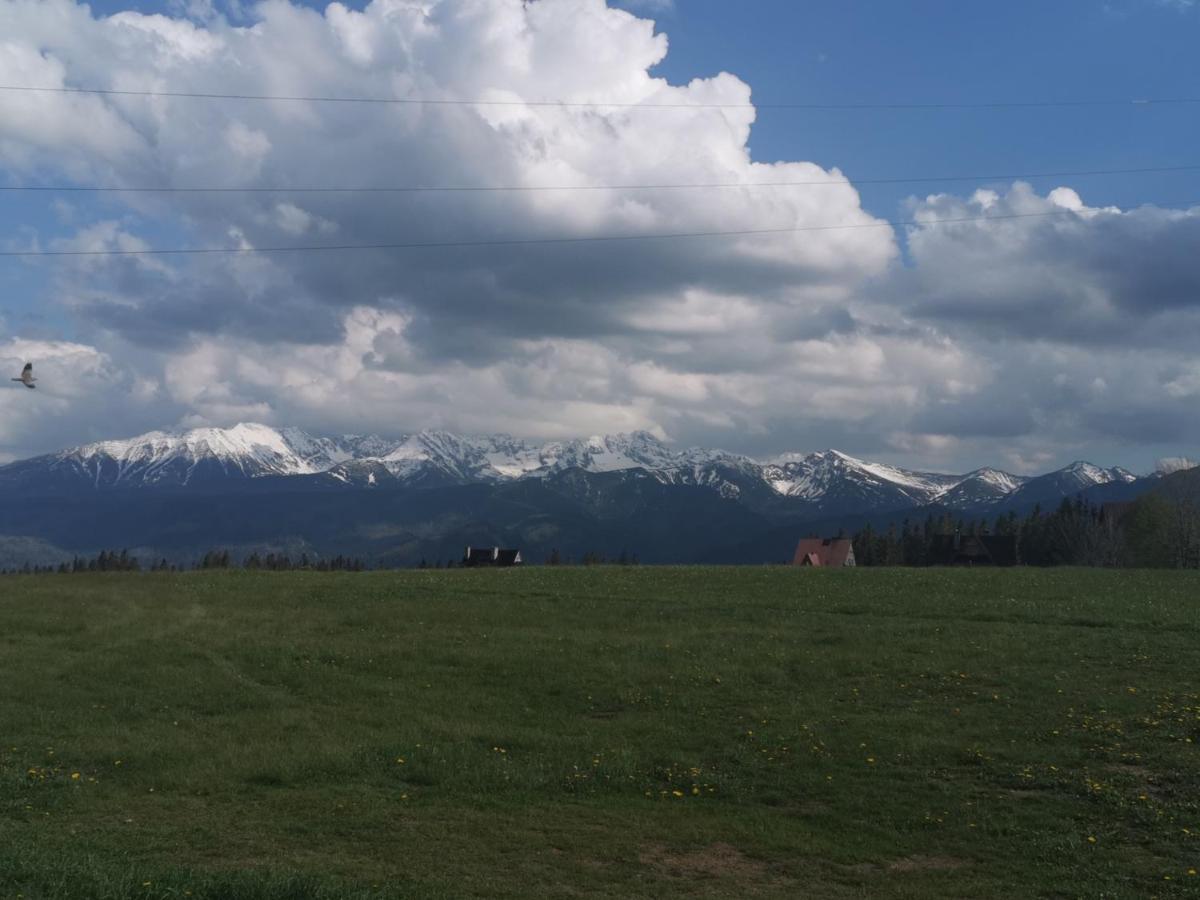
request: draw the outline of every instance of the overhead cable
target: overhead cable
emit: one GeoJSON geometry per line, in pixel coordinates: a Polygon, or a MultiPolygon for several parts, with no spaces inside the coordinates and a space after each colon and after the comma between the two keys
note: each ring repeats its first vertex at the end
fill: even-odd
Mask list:
{"type": "Polygon", "coordinates": [[[635,102],[540,100],[503,100],[412,97],[300,95],[116,89],[84,87],[0,85],[0,91],[168,98],[211,99],[242,101],[265,101],[432,106],[517,107],[580,109],[732,109],[827,110],[953,110],[1085,107],[1129,107],[1200,104],[1200,97],[1111,98],[1087,99],[950,102],[860,102],[854,103],[808,102],[724,103],[643,101],[635,102]]]}
{"type": "MultiPolygon", "coordinates": [[[[0,250],[0,257],[86,257],[167,255],[252,254],[310,252],[504,247],[625,242],[786,234],[812,232],[915,226],[928,227],[975,222],[1045,218],[1079,214],[1075,209],[1061,209],[1047,212],[987,215],[929,220],[878,220],[873,222],[803,226],[781,228],[586,236],[373,243],[369,244],[301,245],[258,247],[158,248],[87,250],[0,250]]],[[[1187,201],[1173,206],[1194,206],[1198,201],[1187,201]]]]}
{"type": "Polygon", "coordinates": [[[905,184],[1102,176],[1200,171],[1200,164],[1173,166],[1022,173],[999,173],[970,175],[888,178],[762,181],[758,182],[719,182],[632,184],[542,185],[481,185],[335,186],[313,187],[291,186],[144,186],[40,185],[0,185],[0,192],[93,193],[288,193],[328,194],[347,193],[474,193],[668,190],[905,184]]]}

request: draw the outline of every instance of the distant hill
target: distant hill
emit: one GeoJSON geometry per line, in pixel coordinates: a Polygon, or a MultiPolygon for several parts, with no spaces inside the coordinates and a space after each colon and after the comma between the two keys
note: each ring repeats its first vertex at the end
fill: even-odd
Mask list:
{"type": "Polygon", "coordinates": [[[20,564],[23,554],[45,560],[106,547],[141,548],[144,553],[184,562],[217,545],[246,553],[256,550],[356,555],[378,563],[402,565],[458,558],[467,543],[519,545],[534,562],[556,549],[564,556],[636,554],[644,562],[775,562],[788,557],[800,532],[850,530],[944,512],[968,518],[1054,507],[1066,495],[1128,500],[1161,481],[1082,462],[1031,479],[988,467],[963,475],[914,471],[862,460],[834,450],[781,456],[763,461],[708,448],[674,449],[644,431],[536,444],[501,435],[466,437],[434,430],[388,439],[372,435],[319,436],[296,429],[244,423],[229,429],[204,428],[95,443],[0,466],[0,565],[20,564]]]}

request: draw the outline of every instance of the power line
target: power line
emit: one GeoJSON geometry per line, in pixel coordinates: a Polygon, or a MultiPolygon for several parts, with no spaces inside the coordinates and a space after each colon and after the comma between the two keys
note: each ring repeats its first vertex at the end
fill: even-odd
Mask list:
{"type": "Polygon", "coordinates": [[[1115,98],[1089,99],[958,102],[866,103],[696,103],[515,100],[449,99],[445,98],[296,95],[286,95],[177,91],[148,91],[79,87],[61,87],[0,85],[0,91],[170,98],[213,99],[243,101],[268,101],[439,106],[522,107],[576,109],[738,109],[821,110],[962,110],[1085,107],[1113,107],[1200,104],[1199,97],[1115,98]]]}
{"type": "MultiPolygon", "coordinates": [[[[1063,209],[1049,212],[958,217],[931,221],[911,220],[883,220],[866,223],[835,224],[766,229],[754,229],[626,235],[612,235],[546,238],[494,239],[420,242],[227,248],[161,248],[102,250],[0,250],[0,257],[93,257],[171,255],[248,254],[304,252],[465,248],[629,242],[633,241],[766,235],[873,228],[892,228],[918,225],[933,226],[961,223],[1042,218],[1076,214],[1075,210],[1063,209]]],[[[1170,206],[1193,206],[1197,201],[1185,201],[1170,206]]]]}
{"type": "Polygon", "coordinates": [[[85,186],[63,185],[33,186],[0,186],[0,192],[91,193],[293,193],[324,194],[353,193],[492,193],[517,192],[662,190],[874,185],[1078,177],[1200,171],[1200,164],[1174,166],[1025,173],[1000,173],[952,176],[796,181],[579,185],[439,186],[294,187],[290,186],[273,187],[151,186],[85,186]]]}

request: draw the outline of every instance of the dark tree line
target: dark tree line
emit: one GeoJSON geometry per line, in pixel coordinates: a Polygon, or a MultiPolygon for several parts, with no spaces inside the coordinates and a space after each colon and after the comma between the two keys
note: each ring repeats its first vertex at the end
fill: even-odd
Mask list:
{"type": "MultiPolygon", "coordinates": [[[[135,572],[139,571],[162,572],[186,571],[189,567],[168,562],[165,558],[157,560],[145,568],[140,564],[138,558],[130,555],[127,550],[115,551],[102,551],[95,557],[89,559],[77,556],[70,562],[57,565],[36,566],[28,563],[18,568],[0,569],[0,575],[15,574],[66,574],[92,572],[135,572]]],[[[368,568],[362,559],[340,555],[330,558],[310,558],[306,552],[295,561],[285,554],[268,553],[264,556],[256,552],[242,560],[240,567],[249,570],[291,571],[295,570],[330,571],[363,571],[368,568]]],[[[239,568],[227,550],[210,550],[190,568],[198,570],[239,568]]]]}
{"type": "Polygon", "coordinates": [[[1192,493],[1148,494],[1133,502],[1092,505],[1079,498],[1065,498],[1053,512],[1045,513],[1038,507],[1022,518],[1011,512],[991,520],[963,518],[947,513],[916,523],[907,519],[880,532],[869,525],[852,536],[857,565],[927,566],[939,564],[938,543],[947,536],[990,535],[1011,537],[1015,540],[1016,563],[1035,566],[1065,565],[1107,567],[1200,568],[1200,489],[1192,493]]]}
{"type": "Polygon", "coordinates": [[[142,568],[137,557],[130,556],[127,550],[119,551],[101,551],[96,557],[90,558],[75,556],[70,563],[64,562],[57,565],[38,566],[27,563],[20,567],[1,569],[0,574],[64,574],[90,572],[121,572],[138,571],[142,568]]]}
{"type": "MultiPolygon", "coordinates": [[[[293,561],[287,554],[268,553],[264,555],[254,552],[243,560],[242,567],[247,570],[287,571],[306,570],[327,572],[334,571],[363,571],[368,568],[363,559],[341,555],[329,558],[310,558],[307,553],[302,553],[298,559],[293,561]]],[[[196,568],[232,568],[228,551],[209,551],[196,568]]]]}
{"type": "Polygon", "coordinates": [[[599,565],[640,565],[638,554],[622,549],[617,556],[610,556],[598,551],[587,551],[582,554],[578,563],[569,556],[563,556],[557,548],[553,548],[545,560],[545,566],[559,566],[582,565],[586,566],[599,565]]]}

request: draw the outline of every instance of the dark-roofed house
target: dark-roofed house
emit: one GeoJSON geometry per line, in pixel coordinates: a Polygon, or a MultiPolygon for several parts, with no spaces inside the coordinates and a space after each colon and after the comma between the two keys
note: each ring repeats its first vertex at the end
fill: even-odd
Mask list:
{"type": "Polygon", "coordinates": [[[849,538],[834,538],[830,539],[814,538],[805,538],[800,540],[794,556],[793,565],[802,566],[836,567],[856,567],[853,546],[849,538]]]}
{"type": "Polygon", "coordinates": [[[505,549],[497,547],[480,548],[467,546],[465,551],[462,563],[463,567],[510,567],[523,564],[519,549],[505,549]]]}
{"type": "Polygon", "coordinates": [[[1017,538],[1011,535],[992,535],[955,534],[951,535],[936,535],[932,537],[929,552],[930,565],[959,566],[1014,566],[1018,563],[1017,538]]]}

